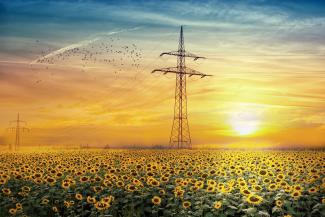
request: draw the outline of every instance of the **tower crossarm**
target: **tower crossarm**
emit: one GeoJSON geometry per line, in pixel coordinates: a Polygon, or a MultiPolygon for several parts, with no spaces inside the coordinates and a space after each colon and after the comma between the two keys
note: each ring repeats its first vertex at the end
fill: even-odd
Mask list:
{"type": "MultiPolygon", "coordinates": [[[[19,130],[21,130],[23,132],[27,131],[28,133],[30,130],[30,128],[24,127],[19,126],[19,130]]],[[[8,131],[13,132],[17,130],[17,127],[11,127],[7,128],[8,131]]]]}
{"type": "Polygon", "coordinates": [[[182,51],[173,51],[169,52],[164,52],[159,55],[161,56],[166,55],[170,55],[184,57],[189,57],[194,59],[194,61],[198,59],[206,59],[205,57],[199,56],[196,55],[186,51],[180,52],[182,51]]]}
{"type": "Polygon", "coordinates": [[[154,70],[150,73],[161,72],[164,74],[170,73],[179,74],[184,74],[190,76],[188,77],[195,76],[201,76],[199,77],[203,78],[207,76],[213,76],[211,75],[205,74],[200,72],[187,67],[182,68],[185,70],[183,72],[179,71],[180,70],[176,67],[169,67],[167,68],[156,69],[154,70]]]}

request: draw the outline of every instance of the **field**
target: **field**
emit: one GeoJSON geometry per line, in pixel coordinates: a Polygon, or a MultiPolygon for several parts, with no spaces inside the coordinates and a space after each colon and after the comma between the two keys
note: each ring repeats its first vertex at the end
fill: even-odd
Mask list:
{"type": "Polygon", "coordinates": [[[117,150],[83,150],[81,151],[57,151],[41,153],[1,153],[0,158],[0,216],[134,216],[269,216],[325,216],[325,199],[324,195],[325,183],[325,152],[297,151],[267,151],[263,152],[243,151],[179,151],[145,150],[141,151],[117,150]]]}

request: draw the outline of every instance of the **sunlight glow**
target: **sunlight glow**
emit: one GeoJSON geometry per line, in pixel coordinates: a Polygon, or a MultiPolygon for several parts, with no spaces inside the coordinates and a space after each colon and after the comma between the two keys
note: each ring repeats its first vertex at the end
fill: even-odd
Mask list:
{"type": "Polygon", "coordinates": [[[248,135],[252,134],[257,131],[260,121],[256,113],[257,112],[250,109],[246,110],[242,110],[240,109],[236,111],[230,113],[230,118],[229,122],[233,130],[239,135],[248,135]]]}

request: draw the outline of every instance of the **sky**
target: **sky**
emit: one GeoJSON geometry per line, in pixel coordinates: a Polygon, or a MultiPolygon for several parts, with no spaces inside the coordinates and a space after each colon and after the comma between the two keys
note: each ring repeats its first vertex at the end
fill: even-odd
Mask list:
{"type": "Polygon", "coordinates": [[[188,113],[191,136],[194,147],[239,148],[325,147],[325,2],[296,0],[280,1],[253,0],[201,1],[103,1],[80,1],[2,0],[0,4],[0,141],[1,147],[14,143],[14,133],[6,129],[15,125],[9,122],[16,119],[18,112],[30,131],[22,133],[22,145],[109,145],[116,147],[139,145],[168,145],[173,116],[175,75],[151,74],[152,69],[176,66],[176,58],[172,56],[159,57],[161,52],[177,50],[180,25],[184,25],[185,49],[190,52],[208,58],[196,61],[186,59],[187,66],[213,76],[204,78],[192,77],[187,79],[188,113]]]}

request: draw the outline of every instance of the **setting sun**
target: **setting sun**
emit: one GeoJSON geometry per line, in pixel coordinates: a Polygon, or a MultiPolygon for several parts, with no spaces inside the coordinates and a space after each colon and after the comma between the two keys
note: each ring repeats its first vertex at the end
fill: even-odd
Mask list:
{"type": "Polygon", "coordinates": [[[258,129],[260,122],[259,116],[257,111],[252,108],[246,107],[244,106],[246,105],[240,105],[240,108],[236,111],[230,112],[229,117],[230,115],[229,122],[229,123],[233,130],[238,135],[249,135],[255,133],[258,129]]]}

